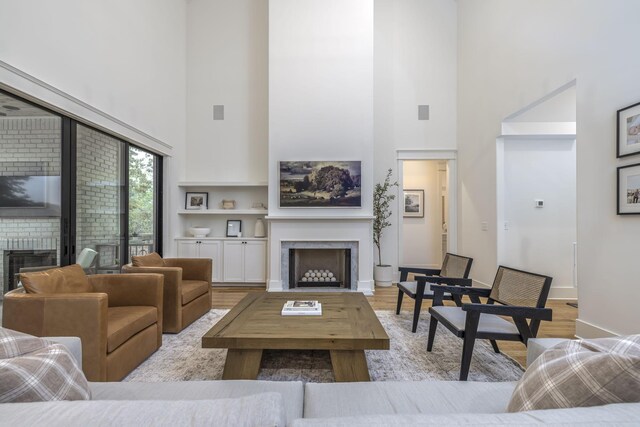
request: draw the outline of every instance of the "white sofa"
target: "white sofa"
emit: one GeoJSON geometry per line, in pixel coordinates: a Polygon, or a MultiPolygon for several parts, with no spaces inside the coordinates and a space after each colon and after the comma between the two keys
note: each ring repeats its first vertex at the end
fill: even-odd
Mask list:
{"type": "MultiPolygon", "coordinates": [[[[191,381],[164,383],[90,383],[92,401],[74,402],[19,403],[0,405],[0,424],[13,425],[71,426],[80,425],[216,425],[243,426],[241,425],[334,426],[469,425],[535,425],[539,424],[572,425],[640,425],[640,403],[617,404],[598,407],[507,413],[506,408],[516,382],[492,383],[470,382],[421,381],[317,384],[313,383],[257,381],[191,381]]],[[[529,362],[557,340],[530,340],[529,351],[529,362]]],[[[81,361],[79,340],[63,339],[63,341],[81,361]]]]}

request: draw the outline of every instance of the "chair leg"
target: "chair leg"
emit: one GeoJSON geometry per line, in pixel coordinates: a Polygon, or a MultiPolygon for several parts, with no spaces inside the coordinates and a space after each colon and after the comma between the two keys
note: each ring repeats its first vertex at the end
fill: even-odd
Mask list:
{"type": "Polygon", "coordinates": [[[463,351],[461,363],[460,377],[460,381],[466,381],[468,377],[476,336],[479,320],[480,312],[468,311],[466,314],[465,330],[464,335],[463,351]]]}
{"type": "Polygon", "coordinates": [[[495,353],[500,353],[500,351],[497,343],[496,340],[490,340],[490,342],[492,346],[495,353]]]}
{"type": "Polygon", "coordinates": [[[414,333],[416,332],[422,304],[423,296],[422,294],[417,294],[415,300],[414,312],[413,319],[412,332],[414,333]]]}
{"type": "Polygon", "coordinates": [[[430,352],[432,351],[432,348],[438,323],[438,320],[432,315],[431,317],[428,336],[427,351],[430,352]]]}
{"type": "Polygon", "coordinates": [[[399,315],[400,313],[402,302],[404,293],[400,288],[398,291],[397,305],[396,314],[399,315]]]}

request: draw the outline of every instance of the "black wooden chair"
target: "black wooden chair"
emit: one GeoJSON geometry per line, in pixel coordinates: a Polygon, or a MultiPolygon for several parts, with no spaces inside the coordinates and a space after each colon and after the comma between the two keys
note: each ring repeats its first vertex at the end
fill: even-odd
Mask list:
{"type": "MultiPolygon", "coordinates": [[[[404,294],[415,300],[414,309],[412,332],[416,332],[423,299],[433,299],[433,292],[430,288],[426,286],[427,282],[431,284],[434,283],[464,286],[471,286],[472,282],[468,277],[474,259],[446,252],[441,269],[430,269],[407,267],[399,267],[400,275],[400,281],[398,284],[398,297],[396,314],[400,314],[401,307],[404,294]],[[425,280],[408,282],[408,273],[420,274],[425,280]]],[[[456,301],[456,304],[461,305],[460,297],[446,293],[442,298],[456,301]]]]}
{"type": "Polygon", "coordinates": [[[433,305],[429,310],[431,317],[427,347],[427,351],[431,352],[438,322],[440,322],[457,336],[464,340],[460,374],[460,381],[467,380],[475,339],[489,339],[495,352],[500,353],[496,340],[521,341],[526,345],[529,338],[536,337],[541,320],[552,320],[552,310],[545,307],[552,279],[551,277],[500,266],[499,267],[491,289],[442,285],[431,285],[434,295],[433,305]],[[443,299],[445,292],[461,297],[466,294],[473,303],[463,303],[461,307],[443,306],[443,299]],[[480,303],[480,297],[488,297],[487,304],[480,303]],[[512,317],[513,323],[506,320],[500,316],[512,317]]]}

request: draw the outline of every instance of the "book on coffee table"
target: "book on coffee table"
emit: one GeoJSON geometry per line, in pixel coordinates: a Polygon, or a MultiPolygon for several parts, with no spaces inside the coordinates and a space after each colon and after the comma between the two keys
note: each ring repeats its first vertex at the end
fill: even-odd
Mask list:
{"type": "Polygon", "coordinates": [[[284,305],[281,313],[283,316],[290,315],[322,315],[322,305],[316,300],[296,300],[294,301],[287,301],[284,305]]]}

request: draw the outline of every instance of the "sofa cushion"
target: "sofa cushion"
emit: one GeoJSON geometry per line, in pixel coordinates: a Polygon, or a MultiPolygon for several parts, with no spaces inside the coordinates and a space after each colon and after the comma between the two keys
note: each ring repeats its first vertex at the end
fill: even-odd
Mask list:
{"type": "Polygon", "coordinates": [[[190,280],[182,280],[181,291],[182,305],[185,305],[202,295],[207,293],[209,285],[206,281],[190,280]]]}
{"type": "Polygon", "coordinates": [[[543,409],[584,407],[627,402],[640,402],[640,334],[632,336],[586,340],[572,340],[561,343],[547,350],[532,363],[518,383],[508,406],[508,411],[512,412],[543,409]]]}
{"type": "Polygon", "coordinates": [[[345,383],[306,383],[304,397],[304,418],[335,417],[386,414],[407,414],[490,413],[505,412],[508,402],[516,383],[512,382],[493,383],[483,382],[435,381],[385,381],[379,382],[345,383]]]}
{"type": "Polygon", "coordinates": [[[132,257],[132,265],[136,267],[165,267],[164,262],[161,256],[155,252],[154,252],[147,255],[135,256],[132,257]]]}
{"type": "Polygon", "coordinates": [[[82,426],[217,426],[239,427],[260,426],[285,426],[282,396],[277,393],[264,393],[235,399],[202,400],[144,401],[123,401],[51,402],[36,404],[24,404],[0,405],[0,418],[2,423],[8,425],[41,426],[59,426],[63,427],[82,426]]]}
{"type": "Polygon", "coordinates": [[[157,322],[158,318],[158,313],[156,307],[144,306],[122,306],[118,307],[108,307],[107,342],[107,352],[110,353],[116,349],[134,335],[157,322]]]}
{"type": "Polygon", "coordinates": [[[77,264],[36,272],[24,273],[20,273],[20,280],[27,293],[79,293],[92,292],[93,290],[82,267],[77,264]]]}
{"type": "Polygon", "coordinates": [[[0,403],[17,402],[38,402],[52,400],[85,400],[90,398],[89,386],[84,375],[75,363],[74,358],[63,345],[52,343],[46,340],[4,328],[0,328],[0,396],[0,403]]]}
{"type": "MultiPolygon", "coordinates": [[[[478,328],[478,333],[491,333],[514,334],[520,334],[515,324],[496,315],[483,313],[480,316],[478,328]]],[[[459,307],[441,306],[437,306],[429,309],[442,316],[459,330],[464,330],[466,321],[466,312],[459,307]]]]}

